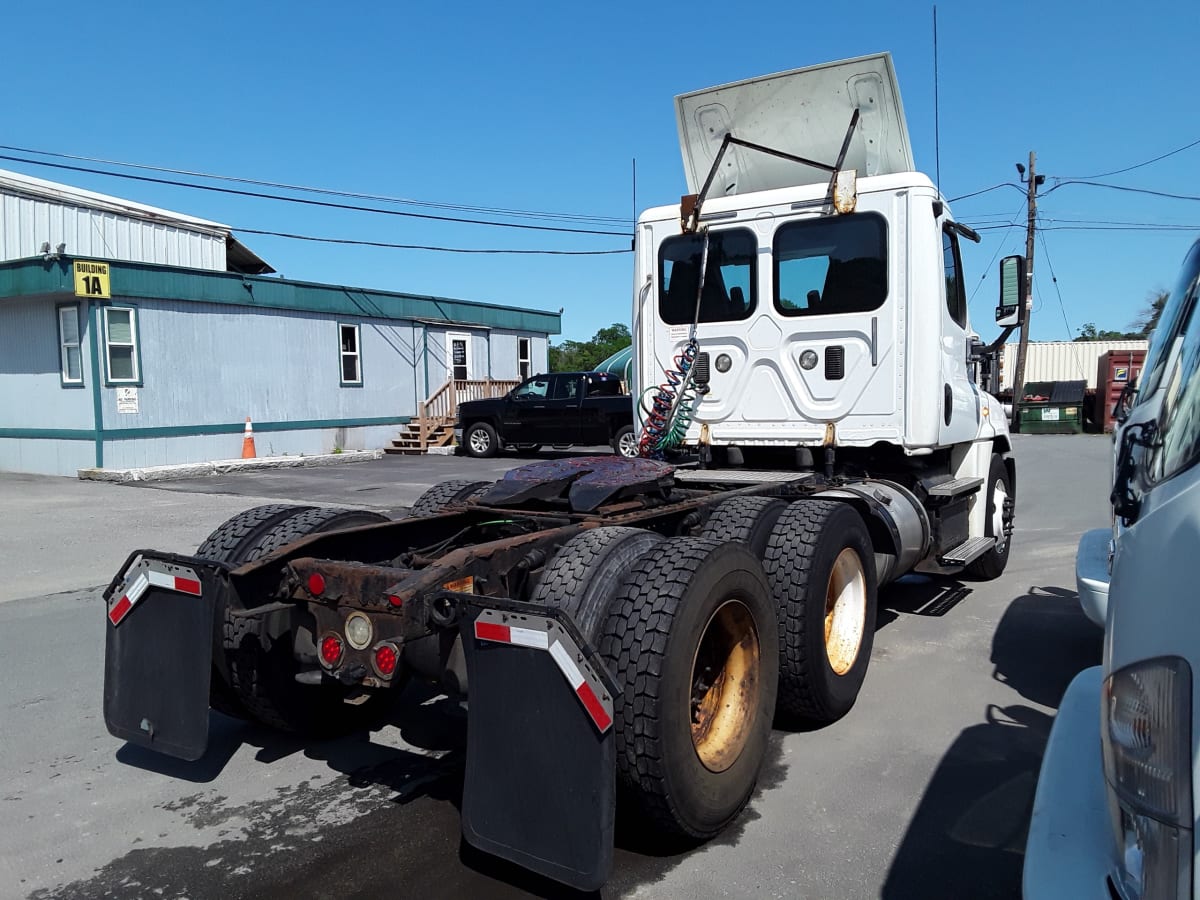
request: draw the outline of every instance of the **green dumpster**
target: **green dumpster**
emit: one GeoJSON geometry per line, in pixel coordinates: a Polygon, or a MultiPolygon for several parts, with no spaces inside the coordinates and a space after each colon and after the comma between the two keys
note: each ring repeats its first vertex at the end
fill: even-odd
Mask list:
{"type": "Polygon", "coordinates": [[[1033,434],[1078,434],[1084,431],[1084,412],[1083,407],[1086,381],[1037,382],[1027,383],[1019,401],[1019,432],[1033,434]]]}

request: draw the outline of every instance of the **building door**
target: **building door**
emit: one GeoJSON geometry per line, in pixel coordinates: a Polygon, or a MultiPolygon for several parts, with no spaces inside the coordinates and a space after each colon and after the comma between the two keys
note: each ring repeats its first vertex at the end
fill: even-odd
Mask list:
{"type": "Polygon", "coordinates": [[[470,399],[467,383],[471,377],[471,338],[469,334],[461,333],[447,333],[446,338],[446,350],[447,378],[454,380],[457,402],[464,402],[470,399]]]}

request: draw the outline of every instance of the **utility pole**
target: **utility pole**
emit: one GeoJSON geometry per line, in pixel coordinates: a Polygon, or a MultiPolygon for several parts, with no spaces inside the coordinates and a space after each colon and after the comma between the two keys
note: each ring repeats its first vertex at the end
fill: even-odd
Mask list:
{"type": "MultiPolygon", "coordinates": [[[[1029,155],[1029,161],[1027,177],[1027,206],[1026,279],[1022,289],[1023,312],[1016,368],[1013,383],[1012,424],[1015,431],[1018,424],[1019,404],[1023,393],[1030,320],[1032,308],[1033,269],[1034,259],[1034,242],[1036,223],[1036,201],[1037,187],[1044,182],[1044,176],[1037,176],[1035,172],[1036,155],[1032,150],[1029,155]]],[[[1024,167],[1017,163],[1018,172],[1025,177],[1024,167]]]]}

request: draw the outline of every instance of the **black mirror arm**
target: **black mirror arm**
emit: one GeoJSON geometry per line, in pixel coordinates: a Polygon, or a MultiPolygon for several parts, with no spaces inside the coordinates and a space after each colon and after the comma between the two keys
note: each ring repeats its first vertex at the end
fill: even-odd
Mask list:
{"type": "Polygon", "coordinates": [[[1020,326],[1018,325],[1011,325],[1005,327],[998,338],[990,344],[984,345],[983,344],[973,345],[971,352],[971,361],[979,361],[984,357],[997,351],[1007,340],[1010,335],[1020,326]]]}

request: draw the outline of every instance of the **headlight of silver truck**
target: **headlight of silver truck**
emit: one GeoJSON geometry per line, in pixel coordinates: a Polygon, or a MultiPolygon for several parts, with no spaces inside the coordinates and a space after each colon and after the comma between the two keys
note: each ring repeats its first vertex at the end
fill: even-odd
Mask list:
{"type": "Polygon", "coordinates": [[[1102,711],[1102,749],[1120,868],[1116,874],[1117,888],[1127,900],[1154,900],[1190,896],[1192,876],[1191,675],[1189,663],[1175,656],[1142,661],[1113,673],[1105,682],[1102,711]]]}

